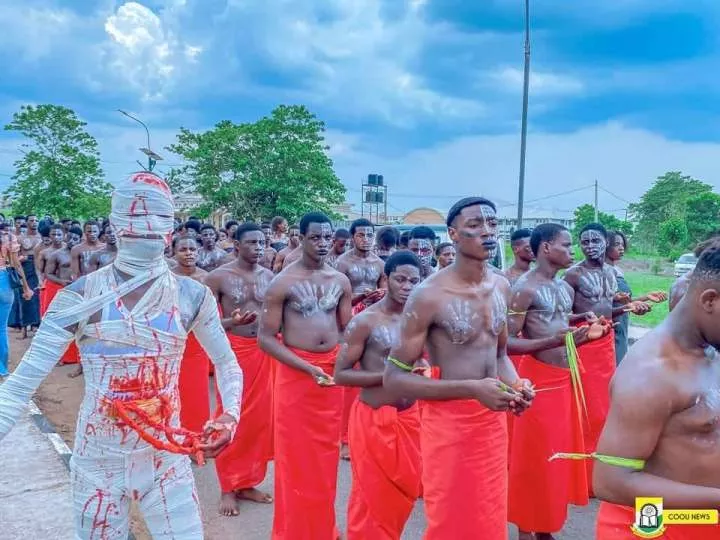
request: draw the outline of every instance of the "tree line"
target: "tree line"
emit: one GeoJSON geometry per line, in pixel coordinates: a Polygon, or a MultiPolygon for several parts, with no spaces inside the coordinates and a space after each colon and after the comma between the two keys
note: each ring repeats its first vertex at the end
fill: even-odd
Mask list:
{"type": "MultiPolygon", "coordinates": [[[[175,194],[192,193],[200,195],[205,203],[191,211],[204,218],[214,210],[222,208],[241,219],[266,220],[280,214],[292,222],[310,210],[321,210],[334,217],[333,206],[345,202],[345,188],[334,172],[324,136],[326,125],[305,107],[280,105],[269,116],[245,123],[221,122],[208,131],[197,132],[181,127],[175,142],[166,149],[182,157],[183,165],[170,170],[166,177],[175,194]]],[[[96,141],[73,110],[62,106],[45,104],[23,106],[4,128],[25,136],[20,148],[22,155],[15,163],[15,172],[5,194],[12,198],[14,211],[80,218],[107,216],[112,185],[106,181],[96,141]]]]}

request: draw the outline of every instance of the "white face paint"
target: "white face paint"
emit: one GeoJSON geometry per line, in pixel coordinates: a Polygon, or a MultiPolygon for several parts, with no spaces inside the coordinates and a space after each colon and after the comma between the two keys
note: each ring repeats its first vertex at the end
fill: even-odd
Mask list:
{"type": "Polygon", "coordinates": [[[604,259],[606,251],[607,243],[606,239],[599,231],[591,229],[582,233],[580,238],[583,251],[587,257],[593,260],[600,260],[604,259]]]}
{"type": "Polygon", "coordinates": [[[420,260],[423,265],[430,265],[432,260],[433,255],[433,251],[432,242],[426,239],[412,239],[410,242],[410,249],[420,260]]]}

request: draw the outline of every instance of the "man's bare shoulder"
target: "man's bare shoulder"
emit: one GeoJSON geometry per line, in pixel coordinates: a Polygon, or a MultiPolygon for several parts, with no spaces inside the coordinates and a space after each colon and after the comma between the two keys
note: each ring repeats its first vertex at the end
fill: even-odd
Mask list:
{"type": "Polygon", "coordinates": [[[76,245],[72,248],[71,247],[70,254],[73,255],[82,252],[85,247],[90,247],[85,244],[86,243],[83,243],[76,245]]]}

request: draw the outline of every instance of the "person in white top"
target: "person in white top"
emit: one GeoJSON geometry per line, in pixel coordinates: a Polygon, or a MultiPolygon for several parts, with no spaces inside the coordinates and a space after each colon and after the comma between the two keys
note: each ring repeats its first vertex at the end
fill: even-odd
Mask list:
{"type": "Polygon", "coordinates": [[[56,295],[20,365],[0,389],[0,440],[9,432],[28,403],[31,396],[74,339],[78,345],[85,374],[86,390],[79,414],[71,466],[76,539],[128,537],[130,500],[136,500],[154,539],[196,540],[204,536],[189,456],[200,462],[217,455],[230,441],[239,421],[242,390],[242,373],[221,325],[215,300],[207,286],[169,271],[163,255],[173,229],[174,204],[169,187],[161,178],[144,171],[133,175],[113,191],[110,222],[118,238],[118,255],[112,264],[75,281],[56,295]],[[224,414],[206,424],[203,434],[182,430],[179,419],[178,373],[188,333],[193,332],[214,363],[224,414]]]}

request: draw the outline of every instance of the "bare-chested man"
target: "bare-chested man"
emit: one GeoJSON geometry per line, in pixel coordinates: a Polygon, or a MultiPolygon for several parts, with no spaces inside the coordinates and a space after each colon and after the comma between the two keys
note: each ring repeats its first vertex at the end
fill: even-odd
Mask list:
{"type": "Polygon", "coordinates": [[[277,255],[277,251],[273,248],[270,245],[272,237],[272,230],[269,223],[264,223],[260,226],[265,237],[265,249],[263,258],[260,263],[260,265],[272,271],[274,266],[275,259],[277,255]]]}
{"type": "MultiPolygon", "coordinates": [[[[580,243],[585,259],[572,267],[565,273],[564,280],[574,289],[573,312],[578,313],[592,312],[608,321],[612,321],[613,317],[629,312],[641,315],[646,313],[651,309],[647,303],[637,301],[617,307],[613,307],[613,301],[618,291],[616,275],[612,266],[606,263],[607,231],[601,224],[592,223],[585,226],[580,232],[580,243]]],[[[602,338],[587,344],[580,349],[579,353],[584,369],[582,379],[587,406],[587,424],[584,429],[585,447],[588,452],[594,452],[606,417],[609,405],[608,388],[616,367],[614,332],[611,331],[602,338]]],[[[593,462],[588,462],[588,474],[592,474],[593,462]]]]}
{"type": "Polygon", "coordinates": [[[334,231],[333,244],[330,253],[327,258],[327,264],[336,268],[339,257],[346,253],[351,234],[347,229],[340,228],[334,231]]]}
{"type": "Polygon", "coordinates": [[[30,300],[26,300],[17,293],[16,297],[20,302],[20,314],[22,322],[22,338],[25,339],[28,335],[28,328],[33,329],[37,328],[40,323],[40,300],[39,296],[40,276],[37,271],[35,260],[35,249],[42,244],[42,237],[38,231],[39,223],[38,217],[34,214],[29,214],[26,221],[27,231],[22,235],[18,237],[20,247],[19,256],[28,285],[34,291],[34,295],[30,300]]]}
{"type": "Polygon", "coordinates": [[[392,226],[383,226],[376,232],[376,242],[375,251],[378,256],[384,261],[397,250],[400,239],[400,234],[398,229],[392,226]]]}
{"type": "Polygon", "coordinates": [[[49,255],[57,248],[53,246],[53,242],[50,236],[50,225],[43,224],[38,228],[42,238],[42,242],[35,247],[34,256],[36,272],[39,278],[39,287],[40,317],[44,316],[46,309],[49,304],[47,300],[47,293],[45,283],[45,272],[49,255]]]}
{"type": "MultiPolygon", "coordinates": [[[[669,311],[672,311],[686,293],[689,287],[692,274],[692,272],[687,272],[674,281],[669,292],[669,311]]],[[[718,231],[714,231],[707,239],[697,245],[693,253],[698,258],[705,248],[715,242],[720,235],[718,231]]]]}
{"type": "Polygon", "coordinates": [[[456,256],[456,252],[455,248],[453,244],[449,242],[443,242],[438,245],[435,251],[435,256],[438,262],[438,268],[441,269],[445,268],[451,265],[455,260],[456,256]]]}
{"type": "Polygon", "coordinates": [[[188,236],[181,236],[174,239],[173,246],[174,258],[176,263],[172,270],[174,274],[189,277],[199,282],[203,283],[208,273],[196,265],[197,261],[199,246],[195,238],[188,236]]]}
{"type": "Polygon", "coordinates": [[[428,278],[413,292],[404,309],[399,344],[393,348],[384,376],[384,386],[396,396],[425,400],[422,411],[421,449],[423,460],[422,476],[427,523],[426,538],[475,538],[480,530],[486,539],[507,539],[507,464],[508,442],[506,413],[510,408],[519,413],[529,406],[534,395],[529,381],[521,380],[507,355],[506,347],[508,335],[506,317],[510,289],[507,279],[489,270],[488,261],[497,248],[497,220],[495,204],[481,197],[469,197],[459,201],[449,211],[447,221],[449,236],[456,246],[457,258],[452,265],[428,278]],[[427,346],[434,376],[430,378],[415,376],[411,371],[427,346]]]}
{"type": "Polygon", "coordinates": [[[374,226],[369,220],[362,218],[351,223],[350,230],[354,248],[340,257],[337,261],[336,267],[338,271],[344,274],[349,278],[353,293],[352,303],[355,314],[381,299],[385,295],[386,278],[383,272],[384,262],[373,252],[374,240],[374,226]]]}
{"type": "Polygon", "coordinates": [[[259,264],[263,257],[265,246],[265,236],[259,226],[253,223],[245,223],[236,228],[235,243],[236,260],[222,266],[209,274],[205,281],[215,295],[221,307],[224,327],[242,370],[246,374],[242,406],[243,422],[230,446],[216,461],[216,469],[221,489],[220,514],[227,516],[238,516],[238,502],[243,499],[263,503],[272,503],[272,498],[255,487],[265,479],[268,461],[272,456],[272,409],[273,359],[259,348],[257,338],[258,325],[257,318],[262,308],[268,286],[273,278],[273,273],[259,264]]]}
{"type": "MultiPolygon", "coordinates": [[[[715,243],[704,250],[691,276],[688,292],[664,321],[630,349],[612,382],[610,411],[598,447],[598,454],[633,460],[625,467],[596,462],[593,482],[597,496],[603,500],[598,517],[597,540],[628,540],[636,537],[630,529],[635,521],[635,497],[663,497],[663,509],[717,509],[720,505],[720,383],[720,355],[716,349],[720,344],[720,243],[715,243]]],[[[666,525],[665,539],[714,539],[718,537],[718,525],[666,525]]]]}
{"type": "Polygon", "coordinates": [[[92,253],[88,263],[88,273],[98,270],[101,268],[110,264],[114,261],[117,254],[117,239],[113,229],[108,223],[105,227],[103,238],[105,242],[104,247],[101,249],[92,253]]]}
{"type": "Polygon", "coordinates": [[[302,253],[302,249],[300,247],[300,229],[296,224],[290,227],[287,236],[287,246],[282,249],[278,252],[274,262],[273,272],[278,273],[300,257],[302,253]]]}
{"type": "Polygon", "coordinates": [[[511,246],[514,258],[513,264],[504,272],[512,287],[518,278],[529,270],[531,264],[535,259],[530,244],[531,231],[528,229],[520,229],[511,234],[511,246]]]}
{"type": "Polygon", "coordinates": [[[419,226],[413,228],[410,232],[408,243],[408,249],[414,253],[420,260],[423,266],[422,276],[424,280],[435,272],[432,266],[432,261],[434,253],[434,244],[436,236],[433,230],[425,226],[419,226]]]}
{"type": "Polygon", "coordinates": [[[324,263],[331,247],[333,234],[331,222],[325,214],[313,212],[305,215],[300,222],[302,257],[274,278],[268,289],[260,320],[259,339],[260,347],[279,361],[275,377],[274,411],[275,433],[275,510],[273,526],[273,538],[333,539],[339,537],[335,522],[335,500],[339,453],[340,425],[343,393],[341,388],[334,385],[332,376],[342,334],[351,317],[352,290],[348,278],[324,263]],[[282,342],[277,336],[282,328],[282,342]]]}
{"type": "MultiPolygon", "coordinates": [[[[518,526],[520,540],[552,540],[552,534],[561,530],[566,519],[568,504],[587,505],[589,488],[585,464],[577,461],[548,461],[562,447],[568,452],[583,453],[582,436],[582,406],[578,400],[579,388],[574,388],[566,346],[566,335],[572,332],[575,344],[579,346],[589,340],[589,325],[574,329],[570,326],[581,321],[595,322],[594,313],[572,315],[574,291],[566,282],[557,278],[558,271],[572,266],[572,238],[566,228],[559,224],[547,223],[536,226],[528,243],[537,261],[536,267],[520,276],[514,284],[510,306],[508,351],[524,355],[518,368],[519,376],[532,381],[537,390],[546,391],[522,417],[513,422],[509,477],[509,521],[518,526]]],[[[600,334],[609,333],[609,327],[597,327],[600,334]]]]}
{"type": "Polygon", "coordinates": [[[99,242],[100,227],[96,221],[91,220],[86,222],[83,228],[84,236],[84,240],[72,248],[71,253],[72,281],[82,276],[87,275],[90,271],[88,266],[90,259],[94,252],[102,250],[105,245],[99,242]]]}
{"type": "Polygon", "coordinates": [[[353,318],[346,331],[344,341],[335,368],[335,383],[362,389],[358,399],[354,402],[350,415],[349,438],[352,449],[352,487],[348,510],[348,539],[400,538],[405,524],[420,493],[420,473],[421,469],[419,408],[415,400],[398,398],[390,394],[382,385],[385,362],[399,335],[403,308],[413,288],[420,283],[421,262],[409,251],[401,251],[390,256],[384,266],[388,290],[384,298],[353,318]]]}
{"type": "Polygon", "coordinates": [[[200,237],[202,245],[198,252],[197,265],[204,270],[209,272],[231,261],[232,256],[217,246],[218,235],[215,227],[209,224],[206,224],[201,226],[200,237]]]}

